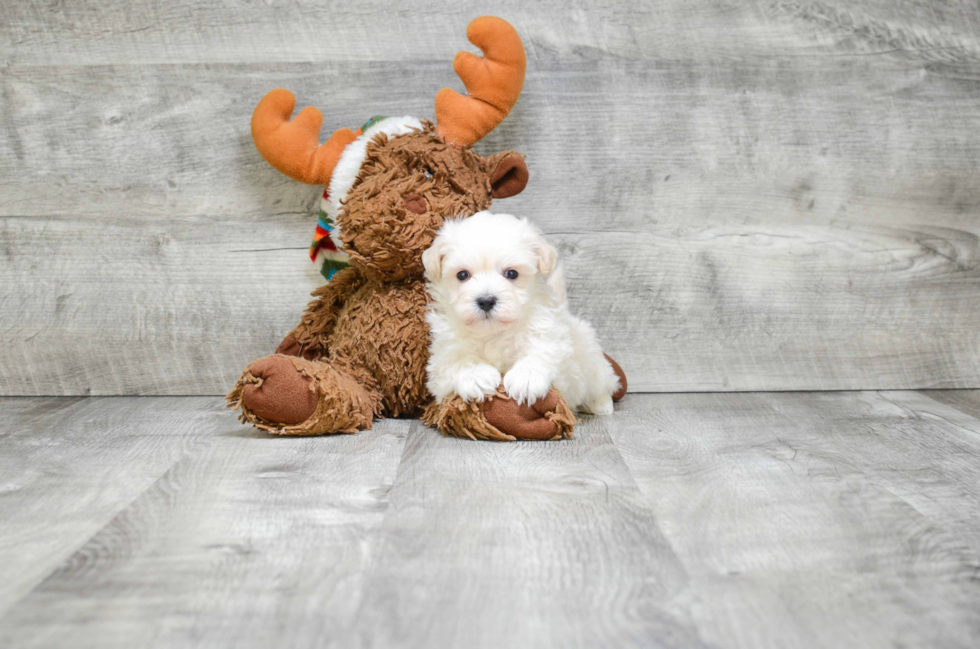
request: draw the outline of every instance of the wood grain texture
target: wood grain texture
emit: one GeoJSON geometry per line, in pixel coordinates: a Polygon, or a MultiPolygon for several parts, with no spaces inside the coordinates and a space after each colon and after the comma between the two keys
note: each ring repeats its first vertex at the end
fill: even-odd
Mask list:
{"type": "Polygon", "coordinates": [[[929,390],[920,392],[936,401],[953,407],[969,416],[980,418],[980,391],[970,390],[929,390]]]}
{"type": "Polygon", "coordinates": [[[0,528],[0,615],[77,552],[86,542],[160,478],[175,462],[209,444],[213,429],[228,420],[212,398],[158,399],[64,399],[58,400],[0,399],[0,528]]]}
{"type": "MultiPolygon", "coordinates": [[[[147,475],[137,496],[107,520],[91,519],[102,528],[66,556],[46,560],[47,577],[9,609],[0,623],[0,645],[7,647],[309,646],[311,640],[348,626],[359,601],[363,575],[372,549],[371,529],[380,523],[409,423],[395,420],[379,422],[375,429],[358,435],[314,438],[272,438],[224,417],[214,420],[222,405],[214,398],[194,400],[192,407],[205,411],[211,425],[196,453],[184,455],[161,474],[147,475]]],[[[135,446],[128,435],[107,429],[101,441],[133,452],[135,446]]],[[[67,529],[82,531],[78,521],[67,521],[49,532],[58,537],[67,529]]],[[[50,506],[34,512],[35,520],[58,515],[60,509],[50,506]]],[[[113,412],[115,404],[98,399],[89,406],[113,412]]],[[[189,399],[150,399],[162,406],[189,399]]],[[[38,557],[21,553],[17,558],[38,563],[38,557]]],[[[130,409],[152,405],[126,400],[130,409]]],[[[57,485],[90,490],[65,480],[57,485]]],[[[141,484],[122,473],[116,479],[141,484]]],[[[180,435],[163,439],[179,445],[180,435]]],[[[78,463],[76,473],[86,472],[85,463],[78,463]]],[[[169,421],[171,431],[183,424],[169,421]]],[[[51,403],[38,402],[35,411],[51,403]]]]}
{"type": "MultiPolygon", "coordinates": [[[[484,154],[512,147],[527,154],[533,179],[524,195],[498,203],[497,209],[530,216],[557,242],[568,267],[573,308],[595,323],[608,350],[624,367],[637,391],[980,387],[980,277],[980,110],[980,7],[962,2],[671,2],[648,5],[634,1],[549,7],[505,2],[494,9],[518,27],[530,55],[525,91],[512,116],[478,147],[484,154]]],[[[284,178],[261,161],[247,135],[251,109],[265,91],[282,85],[324,110],[328,128],[358,125],[373,113],[432,115],[432,97],[441,86],[458,84],[449,64],[478,5],[409,2],[396,13],[383,4],[363,3],[355,13],[331,3],[128,2],[125,10],[89,1],[52,6],[39,2],[6,3],[0,14],[0,316],[0,394],[221,394],[248,361],[271,351],[294,324],[319,277],[305,259],[318,191],[284,178]]]]}
{"type": "Polygon", "coordinates": [[[973,417],[916,392],[855,393],[849,400],[838,398],[829,399],[818,393],[807,396],[775,394],[761,396],[762,401],[793,422],[810,422],[819,434],[809,434],[815,453],[821,453],[859,469],[876,485],[900,497],[916,510],[980,557],[980,423],[973,417]]]}
{"type": "MultiPolygon", "coordinates": [[[[55,6],[40,0],[27,0],[0,6],[0,61],[22,65],[134,63],[181,62],[244,62],[449,60],[458,49],[467,21],[488,11],[488,5],[472,0],[403,0],[395,13],[384,0],[361,1],[354,12],[346,1],[324,0],[253,3],[246,0],[227,0],[219,5],[199,0],[134,0],[125,4],[125,12],[98,0],[82,0],[55,6]]],[[[947,62],[977,57],[976,37],[980,29],[980,9],[973,3],[954,0],[913,0],[897,4],[886,0],[821,0],[806,2],[783,0],[745,3],[734,0],[672,0],[654,4],[628,0],[583,1],[530,5],[519,0],[496,0],[492,12],[509,20],[520,30],[531,59],[553,56],[590,60],[607,56],[630,60],[769,57],[772,53],[817,55],[839,51],[868,55],[909,51],[926,53],[933,60],[947,62]]]]}
{"type": "MultiPolygon", "coordinates": [[[[757,393],[628,395],[612,417],[582,421],[575,439],[556,443],[485,444],[444,437],[417,422],[388,420],[359,435],[312,438],[275,438],[240,425],[221,413],[220,399],[199,397],[0,399],[0,603],[0,647],[262,647],[278,646],[401,647],[884,647],[897,646],[975,647],[980,639],[980,534],[980,419],[922,393],[900,392],[757,393]]],[[[958,396],[980,403],[980,391],[958,396]]]]}
{"type": "Polygon", "coordinates": [[[621,403],[611,435],[690,578],[688,596],[695,625],[706,643],[717,646],[883,647],[896,645],[970,647],[980,638],[979,582],[975,579],[980,562],[973,519],[980,513],[976,473],[980,468],[980,437],[964,433],[959,425],[927,416],[940,404],[906,393],[743,394],[632,395],[621,403]],[[896,406],[895,399],[908,400],[909,407],[896,406]]]}
{"type": "Polygon", "coordinates": [[[352,638],[339,645],[422,647],[444,646],[475,647],[527,646],[554,647],[640,646],[705,647],[685,612],[675,609],[674,600],[684,589],[688,579],[649,511],[637,501],[637,489],[602,424],[594,420],[578,427],[576,439],[566,443],[480,444],[439,436],[419,423],[413,425],[380,533],[377,555],[368,578],[367,596],[361,604],[352,638]]]}

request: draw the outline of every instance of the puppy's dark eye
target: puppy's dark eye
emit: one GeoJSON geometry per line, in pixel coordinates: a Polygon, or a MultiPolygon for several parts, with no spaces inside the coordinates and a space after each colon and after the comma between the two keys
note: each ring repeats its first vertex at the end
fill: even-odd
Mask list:
{"type": "Polygon", "coordinates": [[[519,275],[518,271],[511,269],[505,271],[504,275],[507,279],[512,280],[516,280],[519,275]]]}
{"type": "Polygon", "coordinates": [[[456,276],[458,280],[462,282],[467,280],[470,276],[469,272],[464,270],[458,272],[456,276]]]}

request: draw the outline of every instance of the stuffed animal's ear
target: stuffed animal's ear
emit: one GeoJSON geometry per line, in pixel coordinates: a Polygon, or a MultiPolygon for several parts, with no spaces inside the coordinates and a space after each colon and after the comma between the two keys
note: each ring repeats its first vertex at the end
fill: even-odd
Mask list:
{"type": "Polygon", "coordinates": [[[437,240],[422,255],[422,260],[425,272],[426,279],[433,282],[438,281],[442,276],[443,243],[437,240]]]}
{"type": "Polygon", "coordinates": [[[557,252],[555,248],[542,239],[537,243],[538,263],[538,270],[545,275],[550,275],[555,269],[557,262],[557,252]]]}
{"type": "Polygon", "coordinates": [[[523,191],[529,179],[529,173],[523,156],[513,151],[500,155],[491,174],[491,197],[496,198],[506,198],[517,195],[523,191]]]}

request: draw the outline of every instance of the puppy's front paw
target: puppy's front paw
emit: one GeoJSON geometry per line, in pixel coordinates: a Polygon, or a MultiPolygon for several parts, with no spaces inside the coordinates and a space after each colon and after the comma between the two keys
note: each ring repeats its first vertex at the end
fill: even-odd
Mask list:
{"type": "Polygon", "coordinates": [[[504,375],[503,381],[506,393],[519,404],[532,404],[547,395],[551,387],[552,380],[546,373],[536,369],[527,364],[519,363],[504,375]]]}
{"type": "Polygon", "coordinates": [[[485,395],[495,394],[501,380],[501,374],[496,368],[487,364],[481,364],[461,370],[454,379],[454,392],[466,402],[477,401],[482,401],[485,395]]]}

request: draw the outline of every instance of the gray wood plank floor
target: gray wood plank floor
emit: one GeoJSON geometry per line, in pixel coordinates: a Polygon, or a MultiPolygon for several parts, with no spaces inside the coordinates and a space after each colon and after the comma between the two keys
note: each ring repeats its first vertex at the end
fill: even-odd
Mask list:
{"type": "Polygon", "coordinates": [[[272,438],[240,425],[210,397],[0,398],[0,647],[26,647],[515,646],[538,647],[881,647],[898,646],[976,647],[980,637],[980,392],[935,392],[744,393],[629,395],[612,417],[584,420],[574,440],[557,443],[492,444],[446,438],[414,421],[385,420],[360,435],[293,439],[272,438]]]}

